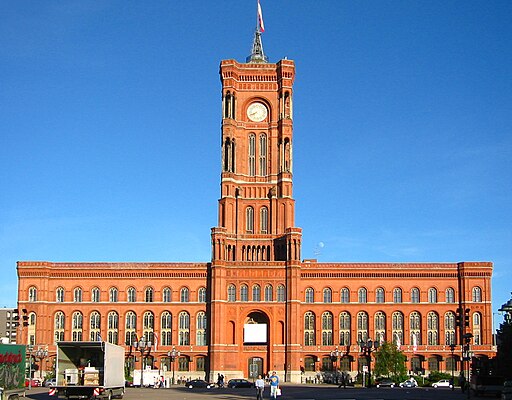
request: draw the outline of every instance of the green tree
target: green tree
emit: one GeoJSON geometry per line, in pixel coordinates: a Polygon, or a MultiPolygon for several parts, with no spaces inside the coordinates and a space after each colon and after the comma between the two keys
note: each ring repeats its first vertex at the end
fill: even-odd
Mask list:
{"type": "Polygon", "coordinates": [[[393,378],[395,380],[401,380],[406,378],[406,356],[397,347],[394,343],[383,342],[375,353],[375,363],[374,372],[375,376],[385,376],[393,378]]]}

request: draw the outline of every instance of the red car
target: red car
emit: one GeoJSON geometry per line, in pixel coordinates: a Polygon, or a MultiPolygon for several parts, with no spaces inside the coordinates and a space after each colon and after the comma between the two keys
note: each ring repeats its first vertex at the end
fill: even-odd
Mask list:
{"type": "Polygon", "coordinates": [[[39,387],[41,386],[41,382],[37,379],[35,378],[30,379],[32,380],[26,379],[25,382],[25,387],[29,387],[29,382],[31,387],[39,387]]]}

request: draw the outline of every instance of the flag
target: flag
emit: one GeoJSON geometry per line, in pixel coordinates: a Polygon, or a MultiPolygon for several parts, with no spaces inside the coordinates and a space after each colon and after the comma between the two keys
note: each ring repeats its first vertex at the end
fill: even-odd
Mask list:
{"type": "Polygon", "coordinates": [[[258,18],[260,31],[263,32],[265,31],[263,19],[262,13],[262,9],[260,4],[258,0],[258,18]]]}

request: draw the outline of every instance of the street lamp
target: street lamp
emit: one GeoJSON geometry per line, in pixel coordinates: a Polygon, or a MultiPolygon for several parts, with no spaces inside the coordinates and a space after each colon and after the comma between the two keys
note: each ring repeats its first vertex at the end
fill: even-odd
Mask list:
{"type": "Polygon", "coordinates": [[[457,346],[453,343],[452,342],[449,346],[451,351],[451,368],[452,382],[451,380],[452,391],[453,391],[455,387],[454,382],[454,362],[455,364],[454,355],[454,351],[456,347],[457,346]]]}
{"type": "Polygon", "coordinates": [[[40,360],[40,364],[39,373],[41,379],[43,379],[43,360],[48,357],[48,352],[46,349],[38,348],[34,354],[34,356],[40,360]]]}
{"type": "Polygon", "coordinates": [[[140,388],[144,387],[143,386],[143,379],[144,359],[150,354],[151,350],[151,341],[147,340],[143,337],[138,341],[133,342],[133,347],[141,353],[141,377],[140,388]]]}
{"type": "Polygon", "coordinates": [[[463,349],[463,361],[467,361],[467,376],[466,380],[467,384],[467,397],[469,400],[470,396],[470,362],[472,355],[471,351],[470,350],[470,344],[472,337],[473,339],[473,334],[469,333],[467,333],[463,335],[464,342],[463,349]]]}
{"type": "Polygon", "coordinates": [[[172,364],[172,383],[174,386],[175,382],[175,362],[176,358],[180,356],[180,351],[177,351],[175,347],[176,346],[173,346],[172,351],[168,351],[167,354],[172,364]]]}
{"type": "Polygon", "coordinates": [[[338,360],[342,358],[340,357],[343,357],[343,352],[339,350],[337,345],[334,350],[330,352],[330,357],[332,362],[333,361],[334,362],[336,366],[335,373],[335,381],[337,385],[338,383],[338,374],[339,364],[338,360]]]}
{"type": "Polygon", "coordinates": [[[373,350],[377,350],[379,346],[379,342],[377,341],[372,341],[369,337],[366,341],[362,339],[359,340],[358,345],[359,343],[361,353],[365,356],[367,360],[368,370],[368,387],[371,387],[371,354],[373,350]]]}
{"type": "Polygon", "coordinates": [[[28,389],[30,390],[32,387],[32,355],[33,347],[32,345],[28,345],[27,347],[29,358],[29,378],[28,389]]]}

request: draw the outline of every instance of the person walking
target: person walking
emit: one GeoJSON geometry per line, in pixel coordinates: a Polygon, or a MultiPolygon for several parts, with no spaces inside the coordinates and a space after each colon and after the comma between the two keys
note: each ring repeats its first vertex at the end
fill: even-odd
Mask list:
{"type": "Polygon", "coordinates": [[[263,400],[263,396],[265,381],[263,380],[261,375],[258,375],[258,379],[255,381],[255,385],[257,392],[257,400],[263,400]]]}
{"type": "Polygon", "coordinates": [[[279,387],[279,379],[275,370],[272,374],[270,377],[270,389],[271,389],[270,393],[270,397],[276,399],[277,397],[277,391],[279,387]]]}

